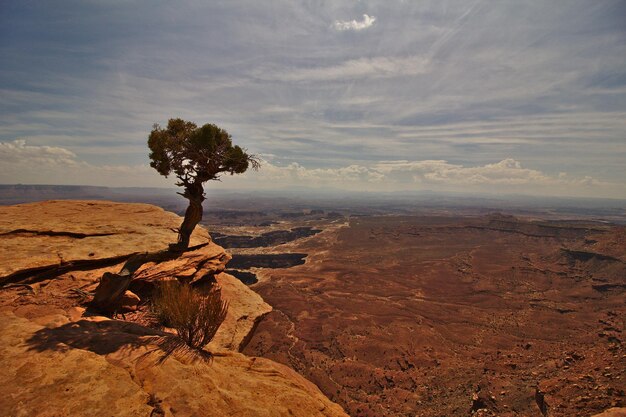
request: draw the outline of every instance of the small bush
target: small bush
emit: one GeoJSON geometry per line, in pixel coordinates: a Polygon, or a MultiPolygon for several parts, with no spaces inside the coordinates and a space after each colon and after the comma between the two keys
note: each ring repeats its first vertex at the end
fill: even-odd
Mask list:
{"type": "Polygon", "coordinates": [[[153,311],[164,325],[176,329],[179,336],[187,345],[195,349],[201,349],[209,343],[226,317],[228,303],[221,299],[221,294],[219,290],[213,290],[206,295],[202,295],[195,291],[191,286],[173,281],[168,281],[159,286],[154,295],[152,303],[153,311]]]}

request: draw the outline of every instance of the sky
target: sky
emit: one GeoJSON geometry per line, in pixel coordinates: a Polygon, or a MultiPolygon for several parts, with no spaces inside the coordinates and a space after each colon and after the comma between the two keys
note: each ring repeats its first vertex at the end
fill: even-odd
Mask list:
{"type": "Polygon", "coordinates": [[[149,166],[146,139],[154,123],[166,126],[168,118],[179,117],[199,124],[214,123],[227,130],[235,142],[263,159],[262,169],[209,185],[224,189],[325,189],[359,191],[439,191],[626,198],[626,0],[433,1],[369,0],[166,1],[159,0],[0,1],[0,183],[69,184],[124,186],[170,186],[175,180],[163,178],[149,166]]]}

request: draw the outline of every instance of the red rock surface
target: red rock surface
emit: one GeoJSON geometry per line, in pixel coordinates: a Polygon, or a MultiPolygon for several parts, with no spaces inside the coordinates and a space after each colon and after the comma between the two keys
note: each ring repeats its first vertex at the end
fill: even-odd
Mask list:
{"type": "MultiPolygon", "coordinates": [[[[100,201],[69,201],[62,200],[0,207],[0,283],[12,274],[17,272],[36,268],[55,267],[80,262],[101,261],[123,257],[136,252],[152,252],[167,248],[168,243],[176,242],[177,236],[176,228],[180,225],[180,217],[157,207],[146,204],[129,204],[100,201]]],[[[206,230],[198,227],[192,236],[191,246],[206,242],[211,239],[206,230]]]]}
{"type": "Polygon", "coordinates": [[[626,315],[626,250],[623,227],[575,222],[533,222],[498,215],[478,218],[442,217],[382,217],[354,218],[346,228],[323,233],[288,247],[289,251],[309,253],[306,264],[288,269],[263,270],[254,289],[275,308],[261,323],[244,352],[253,355],[260,355],[289,365],[317,384],[327,396],[339,403],[353,416],[467,416],[473,413],[485,416],[538,416],[542,406],[553,417],[587,417],[614,406],[624,406],[626,386],[626,352],[624,348],[624,319],[626,315]]]}
{"type": "Polygon", "coordinates": [[[203,415],[236,416],[346,416],[341,407],[328,400],[316,386],[285,366],[266,359],[249,357],[238,352],[258,320],[272,309],[262,298],[233,277],[221,272],[230,258],[222,248],[210,242],[206,230],[198,227],[191,242],[205,245],[180,255],[178,259],[144,265],[138,275],[142,285],[137,285],[141,301],[137,312],[127,314],[127,320],[113,320],[84,309],[103,272],[118,272],[131,253],[163,250],[177,238],[173,229],[182,221],[179,217],[148,205],[63,201],[0,208],[4,235],[0,235],[0,285],[0,345],[0,383],[4,391],[0,399],[0,416],[182,416],[203,415]],[[129,321],[146,316],[146,289],[158,279],[178,279],[197,283],[199,290],[206,286],[218,285],[230,306],[226,319],[209,347],[211,358],[183,347],[168,333],[129,321]]]}

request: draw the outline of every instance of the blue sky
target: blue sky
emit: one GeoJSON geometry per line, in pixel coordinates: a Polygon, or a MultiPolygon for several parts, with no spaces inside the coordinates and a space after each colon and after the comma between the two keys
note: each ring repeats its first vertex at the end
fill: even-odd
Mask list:
{"type": "Polygon", "coordinates": [[[128,186],[161,186],[171,184],[148,167],[146,140],[153,123],[166,124],[169,117],[180,117],[202,123],[213,122],[228,130],[236,142],[266,160],[261,171],[223,180],[219,188],[325,187],[354,190],[437,190],[615,197],[626,197],[626,2],[606,0],[518,1],[338,1],[24,1],[0,2],[0,183],[44,183],[128,186]]]}

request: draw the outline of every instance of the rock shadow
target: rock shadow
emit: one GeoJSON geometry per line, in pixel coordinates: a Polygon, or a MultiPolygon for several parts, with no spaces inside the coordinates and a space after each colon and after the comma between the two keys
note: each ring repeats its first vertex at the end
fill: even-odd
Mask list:
{"type": "Polygon", "coordinates": [[[257,283],[258,279],[255,273],[248,271],[244,271],[233,269],[226,269],[225,272],[237,278],[243,283],[247,285],[251,285],[257,283]]]}
{"type": "Polygon", "coordinates": [[[321,232],[321,229],[314,229],[311,227],[299,227],[289,230],[277,230],[264,233],[258,236],[236,235],[227,235],[216,232],[212,232],[213,241],[221,246],[228,248],[246,248],[269,247],[284,244],[302,238],[309,237],[321,232]]]}
{"type": "Polygon", "coordinates": [[[154,354],[155,364],[161,364],[173,354],[179,360],[187,362],[203,361],[210,360],[212,356],[209,352],[190,348],[178,337],[169,333],[149,328],[133,323],[115,320],[95,321],[82,320],[69,323],[53,328],[43,328],[35,332],[26,342],[29,350],[38,352],[51,351],[63,352],[71,348],[91,351],[99,355],[111,354],[122,349],[135,350],[146,347],[146,352],[142,355],[146,356],[154,354]]]}
{"type": "Polygon", "coordinates": [[[232,260],[227,265],[229,269],[235,269],[242,270],[249,269],[253,267],[262,268],[290,268],[294,266],[305,264],[305,259],[308,255],[305,253],[282,253],[280,254],[233,254],[232,260]]]}

